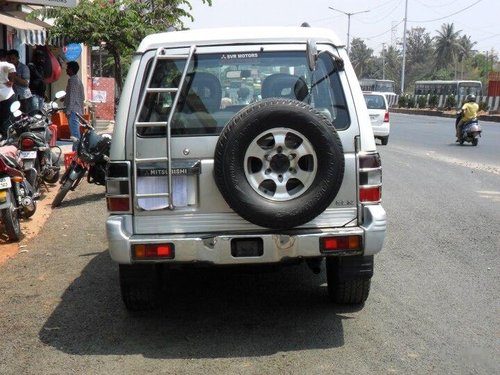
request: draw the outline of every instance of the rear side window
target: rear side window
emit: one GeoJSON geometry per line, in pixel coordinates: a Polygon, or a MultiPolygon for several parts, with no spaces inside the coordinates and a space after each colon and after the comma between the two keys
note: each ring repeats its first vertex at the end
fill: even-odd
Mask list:
{"type": "MultiPolygon", "coordinates": [[[[175,93],[148,93],[138,108],[140,122],[166,122],[171,111],[174,111],[171,126],[171,136],[204,135],[218,135],[226,123],[240,110],[247,105],[267,98],[276,97],[288,98],[306,102],[327,116],[338,130],[347,129],[350,121],[338,72],[331,56],[325,53],[320,55],[315,72],[308,70],[305,53],[301,51],[287,51],[271,52],[259,51],[247,53],[216,53],[195,55],[180,94],[176,108],[173,108],[175,93]]],[[[185,65],[185,60],[158,60],[150,86],[157,88],[177,88],[185,65]]],[[[165,136],[164,128],[151,126],[138,128],[139,136],[165,136]]],[[[148,70],[153,65],[151,61],[148,65],[148,70]]]]}

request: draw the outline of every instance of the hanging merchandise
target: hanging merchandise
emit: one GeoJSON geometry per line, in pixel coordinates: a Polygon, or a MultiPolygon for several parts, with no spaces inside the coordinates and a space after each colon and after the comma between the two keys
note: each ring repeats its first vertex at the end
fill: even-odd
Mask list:
{"type": "Polygon", "coordinates": [[[58,60],[51,50],[45,46],[37,47],[37,49],[43,51],[45,58],[45,75],[46,83],[51,83],[58,80],[61,74],[61,66],[58,60]]]}

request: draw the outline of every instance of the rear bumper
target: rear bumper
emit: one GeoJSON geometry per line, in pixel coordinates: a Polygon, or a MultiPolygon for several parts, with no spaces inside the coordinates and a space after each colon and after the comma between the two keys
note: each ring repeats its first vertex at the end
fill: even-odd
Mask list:
{"type": "Polygon", "coordinates": [[[143,244],[162,243],[168,242],[174,244],[176,250],[174,259],[165,259],[160,262],[177,263],[205,262],[216,265],[277,263],[286,259],[325,256],[320,251],[320,239],[327,236],[346,235],[359,235],[363,237],[364,250],[363,255],[374,255],[382,249],[386,230],[386,214],[381,205],[364,206],[364,224],[358,227],[324,229],[313,231],[298,230],[285,234],[260,233],[255,232],[235,235],[226,234],[201,234],[165,235],[161,234],[147,235],[133,235],[132,215],[112,215],[107,219],[106,228],[111,258],[116,262],[122,264],[130,264],[134,262],[131,257],[131,245],[139,243],[143,244]],[[264,248],[263,255],[254,257],[232,257],[231,252],[231,240],[239,238],[250,238],[257,237],[262,239],[264,248]]]}
{"type": "Polygon", "coordinates": [[[375,137],[382,137],[389,136],[390,132],[390,127],[389,123],[384,123],[383,125],[377,126],[372,126],[372,129],[375,137]]]}

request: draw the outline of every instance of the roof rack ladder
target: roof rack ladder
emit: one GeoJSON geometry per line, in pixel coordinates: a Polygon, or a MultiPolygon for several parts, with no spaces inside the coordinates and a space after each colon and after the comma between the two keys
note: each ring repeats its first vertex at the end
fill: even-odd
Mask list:
{"type": "Polygon", "coordinates": [[[148,193],[136,194],[134,203],[137,208],[139,198],[152,198],[167,197],[168,201],[168,209],[174,210],[172,188],[171,143],[171,125],[174,113],[181,94],[192,59],[196,50],[196,46],[192,44],[187,55],[171,54],[166,54],[165,49],[161,47],[157,49],[153,62],[146,81],[146,88],[142,94],[134,123],[134,135],[133,139],[134,159],[133,167],[135,191],[138,191],[137,181],[138,173],[138,164],[142,164],[156,162],[164,162],[167,166],[168,177],[167,193],[148,193]],[[166,135],[166,143],[164,156],[144,158],[137,155],[137,139],[138,129],[142,127],[164,127],[166,135]],[[172,109],[168,116],[167,122],[141,122],[139,117],[142,112],[146,95],[150,93],[176,93],[172,105],[172,109]],[[151,87],[152,78],[159,60],[180,60],[185,59],[186,61],[178,87],[151,87]]]}

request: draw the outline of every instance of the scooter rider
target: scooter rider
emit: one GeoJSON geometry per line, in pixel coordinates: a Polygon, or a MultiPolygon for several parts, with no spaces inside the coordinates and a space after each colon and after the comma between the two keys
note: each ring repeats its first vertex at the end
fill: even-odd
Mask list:
{"type": "Polygon", "coordinates": [[[476,96],[473,94],[468,94],[466,98],[465,102],[462,107],[462,116],[460,120],[456,125],[456,135],[457,139],[456,142],[460,142],[462,137],[462,131],[463,125],[477,117],[477,113],[480,108],[476,102],[476,96]]]}

